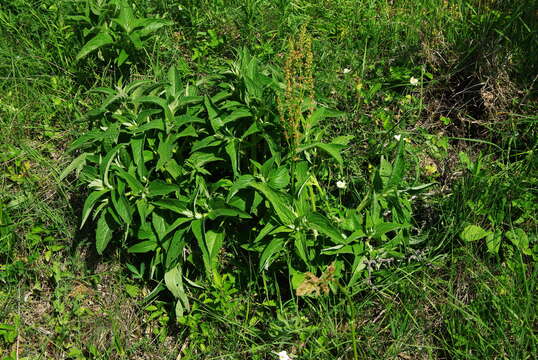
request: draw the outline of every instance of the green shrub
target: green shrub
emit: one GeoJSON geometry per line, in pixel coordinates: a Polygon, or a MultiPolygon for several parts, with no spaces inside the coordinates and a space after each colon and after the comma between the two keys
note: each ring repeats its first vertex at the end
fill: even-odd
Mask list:
{"type": "Polygon", "coordinates": [[[319,124],[324,118],[344,116],[340,113],[316,105],[310,97],[300,98],[296,94],[303,94],[287,87],[307,89],[308,77],[295,84],[290,81],[294,74],[308,66],[308,58],[296,58],[283,74],[263,66],[243,50],[230,71],[214,79],[203,79],[194,84],[183,84],[177,69],[170,69],[166,83],[139,81],[115,89],[103,88],[97,90],[109,95],[100,107],[88,114],[98,125],[74,142],[70,150],[83,150],[63,175],[77,168],[80,180],[91,190],[83,206],[82,225],[90,218],[96,220],[96,249],[102,254],[112,240],[126,246],[129,253],[146,254],[138,267],[128,265],[137,275],[165,281],[167,288],[179,299],[177,308],[179,315],[189,306],[182,279],[205,275],[205,279],[218,285],[221,280],[223,253],[240,253],[246,250],[258,254],[260,272],[267,270],[274,263],[286,264],[293,278],[293,287],[304,295],[325,292],[340,278],[352,285],[366,269],[365,259],[368,254],[374,257],[401,256],[399,249],[408,243],[411,218],[411,208],[408,194],[425,187],[408,188],[404,181],[404,140],[400,140],[394,165],[383,159],[373,178],[374,187],[357,208],[345,208],[339,199],[348,192],[346,183],[330,172],[334,162],[342,166],[341,152],[351,139],[347,135],[325,143],[319,124]],[[210,95],[202,94],[202,84],[209,88],[210,95]],[[322,272],[321,279],[314,275],[322,272]]]}
{"type": "Polygon", "coordinates": [[[172,25],[171,21],[157,18],[137,17],[130,3],[125,0],[92,0],[84,3],[85,7],[75,4],[74,14],[68,18],[76,23],[77,28],[83,27],[82,34],[85,39],[90,38],[80,50],[76,57],[77,61],[86,57],[97,50],[101,59],[109,59],[114,58],[115,65],[120,66],[129,61],[133,61],[139,58],[147,39],[162,27],[172,25]]]}

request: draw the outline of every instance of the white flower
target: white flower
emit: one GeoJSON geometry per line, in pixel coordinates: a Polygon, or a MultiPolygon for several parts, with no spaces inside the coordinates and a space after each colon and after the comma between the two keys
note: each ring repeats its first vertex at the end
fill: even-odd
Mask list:
{"type": "Polygon", "coordinates": [[[347,74],[351,72],[351,69],[349,68],[344,68],[343,70],[343,74],[347,74]]]}
{"type": "Polygon", "coordinates": [[[401,137],[401,135],[397,134],[398,135],[394,135],[394,139],[397,141],[400,141],[401,137]]]}
{"type": "Polygon", "coordinates": [[[280,351],[282,352],[275,353],[279,358],[279,360],[291,360],[290,356],[288,355],[286,351],[280,351]]]}
{"type": "Polygon", "coordinates": [[[419,81],[417,78],[413,77],[411,77],[410,80],[410,84],[414,86],[418,85],[419,81]]]}
{"type": "Polygon", "coordinates": [[[337,188],[341,189],[345,189],[346,187],[346,182],[344,181],[337,181],[336,185],[337,187],[337,188]]]}

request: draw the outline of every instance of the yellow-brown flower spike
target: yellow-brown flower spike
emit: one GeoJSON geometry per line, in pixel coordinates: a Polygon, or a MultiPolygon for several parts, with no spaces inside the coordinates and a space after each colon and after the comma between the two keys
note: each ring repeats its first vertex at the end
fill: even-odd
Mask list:
{"type": "Polygon", "coordinates": [[[298,36],[290,38],[288,42],[288,49],[284,65],[284,78],[285,90],[278,98],[278,108],[281,122],[285,130],[285,137],[288,143],[292,148],[296,148],[300,144],[303,131],[303,115],[309,116],[314,111],[314,89],[313,66],[312,40],[307,31],[306,25],[302,25],[298,36]]]}

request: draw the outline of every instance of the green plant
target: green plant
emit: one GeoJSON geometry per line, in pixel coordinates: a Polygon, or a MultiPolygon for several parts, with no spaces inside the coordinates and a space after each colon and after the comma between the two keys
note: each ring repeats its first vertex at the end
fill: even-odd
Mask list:
{"type": "Polygon", "coordinates": [[[109,50],[106,54],[99,53],[99,58],[103,60],[114,57],[114,61],[118,67],[129,61],[136,61],[148,38],[162,27],[172,25],[171,21],[157,18],[137,17],[130,3],[126,0],[92,0],[86,2],[82,13],[70,17],[71,21],[76,21],[77,27],[84,23],[87,27],[81,31],[84,38],[92,36],[84,45],[77,54],[76,59],[80,60],[86,57],[91,53],[96,51],[109,50]]]}
{"type": "MultiPolygon", "coordinates": [[[[278,170],[274,167],[281,162],[278,139],[271,136],[276,132],[271,113],[253,114],[246,103],[258,101],[262,103],[263,90],[275,82],[268,77],[256,72],[256,59],[241,62],[260,83],[255,82],[249,77],[245,77],[243,99],[239,93],[233,93],[233,84],[221,83],[222,91],[212,96],[200,96],[195,85],[182,86],[177,71],[171,68],[166,86],[137,82],[116,90],[100,89],[110,96],[100,108],[89,115],[101,117],[101,128],[93,130],[76,141],[72,148],[91,146],[73,162],[66,172],[79,167],[81,179],[92,189],[84,205],[82,220],[83,225],[93,212],[93,218],[97,218],[96,246],[99,253],[103,252],[116,231],[121,231],[130,253],[155,252],[146,267],[150,277],[163,277],[169,289],[183,301],[177,303],[188,306],[182,283],[184,261],[195,263],[196,257],[201,258],[207,279],[218,281],[219,256],[225,237],[231,237],[237,227],[241,225],[234,218],[268,217],[260,207],[264,195],[276,206],[275,211],[280,220],[290,221],[291,213],[279,204],[281,195],[275,192],[289,184],[286,167],[278,170]],[[185,257],[184,247],[194,252],[185,257]],[[266,158],[263,167],[255,160],[266,158]],[[133,239],[143,240],[132,245],[133,239]],[[246,191],[247,187],[258,192],[246,191]],[[212,172],[208,167],[212,163],[212,172]]],[[[327,148],[321,142],[298,150],[300,154],[316,146],[326,149],[337,158],[337,144],[327,148]]],[[[238,240],[226,239],[231,246],[238,240]]],[[[320,110],[316,117],[324,116],[320,110]]]]}
{"type": "MultiPolygon", "coordinates": [[[[484,239],[488,250],[492,254],[498,254],[502,248],[502,238],[507,240],[524,254],[536,259],[538,255],[536,251],[537,241],[535,229],[532,225],[536,210],[536,193],[531,190],[534,179],[525,177],[528,171],[532,172],[535,167],[535,161],[532,153],[524,159],[510,164],[502,171],[498,172],[496,176],[490,176],[488,166],[480,153],[475,162],[471,160],[468,155],[462,152],[459,156],[467,171],[465,182],[467,200],[465,205],[477,219],[479,225],[470,224],[465,227],[460,234],[461,239],[467,242],[473,242],[484,239]],[[487,187],[487,192],[473,192],[473,189],[487,187]]],[[[499,160],[493,166],[502,166],[499,160]]]]}
{"type": "MultiPolygon", "coordinates": [[[[80,178],[91,190],[82,209],[82,226],[90,217],[96,220],[96,249],[102,254],[112,239],[118,239],[133,254],[150,253],[151,257],[140,257],[140,266],[129,266],[136,275],[163,281],[178,300],[176,310],[179,316],[190,307],[183,279],[195,280],[203,270],[206,280],[220,285],[223,253],[248,250],[258,254],[260,271],[268,270],[273,262],[290,258],[289,267],[294,276],[294,286],[298,287],[306,271],[316,273],[335,261],[337,275],[349,260],[353,269],[345,276],[351,286],[365,268],[365,255],[383,256],[406,244],[410,222],[410,204],[404,194],[421,188],[403,189],[404,162],[402,141],[394,167],[383,158],[375,179],[376,187],[357,209],[346,209],[322,183],[334,183],[324,152],[342,166],[341,152],[351,139],[347,135],[325,143],[319,125],[324,119],[343,115],[315,105],[309,96],[304,104],[298,103],[303,93],[287,89],[277,105],[280,88],[288,86],[304,88],[302,83],[278,83],[278,73],[272,76],[244,50],[227,78],[208,85],[222,89],[214,95],[203,95],[196,84],[183,85],[176,69],[171,68],[165,84],[138,81],[115,89],[97,89],[109,95],[101,106],[87,115],[99,121],[99,126],[76,140],[70,148],[84,150],[63,173],[78,169],[80,178]],[[393,211],[392,221],[387,221],[383,215],[387,208],[393,211]],[[363,216],[362,210],[370,203],[372,208],[363,216]]],[[[306,85],[313,81],[311,75],[302,77],[306,85]]]]}

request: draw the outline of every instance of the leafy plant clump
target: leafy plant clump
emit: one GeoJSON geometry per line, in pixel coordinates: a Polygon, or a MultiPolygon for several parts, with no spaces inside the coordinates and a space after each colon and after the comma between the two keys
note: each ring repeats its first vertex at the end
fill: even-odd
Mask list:
{"type": "Polygon", "coordinates": [[[164,19],[157,18],[137,17],[130,3],[125,0],[111,0],[109,1],[87,1],[83,9],[77,9],[70,18],[79,28],[82,24],[86,25],[81,34],[86,38],[90,38],[80,50],[76,56],[77,61],[82,59],[97,51],[100,59],[114,59],[114,63],[119,67],[138,58],[149,37],[162,27],[172,25],[171,21],[164,19]]]}
{"type": "Polygon", "coordinates": [[[324,293],[339,280],[350,286],[366,273],[368,258],[400,258],[411,237],[411,195],[426,186],[412,187],[404,181],[404,164],[405,141],[399,141],[396,158],[393,164],[382,158],[379,169],[372,175],[373,186],[356,207],[346,208],[340,200],[342,195],[351,193],[344,182],[331,170],[343,165],[341,153],[351,139],[348,135],[326,142],[319,124],[325,119],[344,115],[316,104],[310,96],[298,103],[297,90],[288,86],[303,88],[314,79],[303,76],[302,83],[291,83],[293,67],[304,69],[308,62],[288,66],[284,75],[272,68],[261,66],[255,58],[243,50],[229,72],[220,75],[217,80],[203,79],[193,84],[184,84],[178,71],[172,67],[165,82],[137,81],[115,89],[101,88],[96,90],[108,95],[101,105],[87,115],[99,125],[72,143],[71,150],[81,152],[63,174],[76,170],[82,183],[90,190],[83,207],[82,226],[90,219],[96,220],[96,248],[101,255],[111,242],[125,247],[129,253],[141,254],[138,265],[127,265],[138,276],[163,281],[178,300],[176,309],[179,316],[189,307],[184,280],[193,285],[201,276],[211,283],[219,285],[225,270],[224,255],[238,254],[236,264],[246,250],[257,255],[260,272],[268,271],[272,265],[290,270],[293,286],[301,294],[319,293],[318,284],[324,293]],[[321,272],[323,281],[314,281],[321,272]]]}

